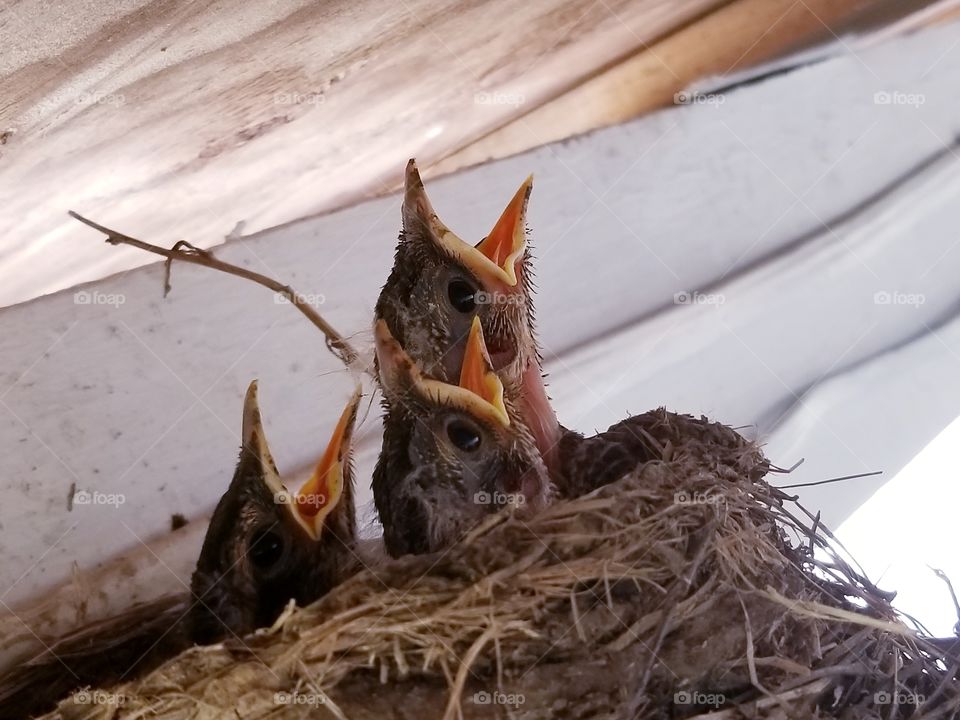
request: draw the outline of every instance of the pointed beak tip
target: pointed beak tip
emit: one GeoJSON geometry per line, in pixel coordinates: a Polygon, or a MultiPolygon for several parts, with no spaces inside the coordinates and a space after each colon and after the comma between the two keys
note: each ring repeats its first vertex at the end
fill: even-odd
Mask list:
{"type": "MultiPolygon", "coordinates": [[[[347,418],[348,428],[344,444],[348,454],[349,452],[360,404],[363,397],[363,389],[358,383],[349,400],[343,415],[347,418]]],[[[341,447],[341,458],[345,455],[341,447]]]]}
{"type": "Polygon", "coordinates": [[[375,349],[378,351],[393,339],[385,320],[379,318],[374,325],[374,331],[375,349]]]}
{"type": "Polygon", "coordinates": [[[348,401],[338,420],[329,444],[328,453],[330,457],[325,470],[329,470],[334,465],[334,459],[340,460],[349,455],[357,412],[362,395],[362,389],[357,386],[348,401]]]}
{"type": "Polygon", "coordinates": [[[493,369],[489,354],[483,337],[482,326],[478,318],[474,316],[461,370],[460,387],[471,392],[493,408],[496,415],[505,425],[509,425],[509,419],[504,404],[502,383],[493,369]]]}
{"type": "Polygon", "coordinates": [[[405,185],[407,190],[409,191],[422,188],[422,182],[416,160],[412,158],[408,162],[405,171],[405,185]]]}
{"type": "Polygon", "coordinates": [[[258,380],[253,380],[248,386],[244,397],[242,413],[242,425],[241,434],[242,442],[245,446],[255,442],[258,446],[265,445],[265,438],[263,434],[262,421],[258,397],[258,380]]]}
{"type": "Polygon", "coordinates": [[[319,539],[325,519],[337,507],[344,492],[345,479],[344,475],[349,463],[353,431],[358,407],[362,394],[362,389],[358,386],[353,392],[338,421],[330,440],[313,473],[297,493],[293,508],[300,522],[315,540],[319,539]]]}
{"type": "Polygon", "coordinates": [[[481,343],[482,341],[482,324],[479,315],[474,315],[471,324],[471,337],[476,335],[480,336],[481,343]]]}
{"type": "Polygon", "coordinates": [[[385,321],[381,319],[377,321],[374,329],[375,351],[380,367],[381,373],[385,368],[385,366],[391,366],[396,364],[398,352],[398,344],[389,329],[385,321]]]}
{"type": "Polygon", "coordinates": [[[532,191],[534,175],[531,173],[521,184],[508,205],[508,209],[513,210],[518,213],[521,219],[525,213],[524,211],[532,191]]]}
{"type": "Polygon", "coordinates": [[[532,190],[533,176],[531,173],[526,179],[511,199],[491,232],[476,248],[488,260],[496,266],[496,271],[504,282],[511,287],[517,287],[516,265],[522,256],[526,243],[526,207],[532,190]]]}
{"type": "Polygon", "coordinates": [[[461,377],[475,377],[489,370],[489,358],[484,339],[481,322],[478,316],[474,316],[468,336],[464,357],[461,377]]]}

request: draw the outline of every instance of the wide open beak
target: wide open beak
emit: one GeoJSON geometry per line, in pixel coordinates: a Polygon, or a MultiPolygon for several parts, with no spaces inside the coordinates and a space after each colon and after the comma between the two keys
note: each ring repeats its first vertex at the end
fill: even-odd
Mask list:
{"type": "Polygon", "coordinates": [[[285,490],[268,446],[263,427],[258,398],[258,383],[254,379],[247,388],[244,402],[242,428],[242,439],[243,445],[242,456],[257,464],[262,478],[270,493],[276,497],[285,490]]]}
{"type": "Polygon", "coordinates": [[[493,368],[484,340],[481,323],[478,316],[474,316],[464,355],[459,382],[460,387],[473,393],[494,408],[500,416],[503,425],[508,426],[510,422],[504,403],[504,388],[493,368]]]}
{"type": "Polygon", "coordinates": [[[517,267],[522,260],[526,247],[526,210],[532,188],[532,175],[527,178],[515,194],[488,236],[475,246],[470,245],[454,233],[439,219],[426,195],[422,180],[415,162],[411,158],[406,169],[403,215],[405,230],[420,236],[426,236],[446,253],[463,264],[491,289],[506,289],[518,287],[517,267]]]}
{"type": "Polygon", "coordinates": [[[327,447],[316,466],[314,472],[292,499],[291,509],[296,520],[315,541],[319,539],[323,529],[324,521],[335,509],[343,496],[345,485],[348,480],[345,476],[345,470],[349,465],[353,430],[362,393],[359,386],[349,400],[338,421],[327,447]]]}
{"type": "Polygon", "coordinates": [[[532,189],[533,177],[531,174],[519,188],[500,217],[490,234],[474,248],[506,275],[507,283],[511,288],[517,285],[516,268],[526,248],[526,210],[532,189]]]}
{"type": "Polygon", "coordinates": [[[405,392],[412,392],[433,403],[451,406],[461,409],[482,420],[509,426],[510,420],[505,408],[503,385],[493,370],[484,343],[479,318],[474,318],[461,371],[460,384],[455,385],[424,377],[421,371],[392,335],[385,321],[378,320],[375,327],[376,350],[381,382],[389,396],[395,396],[405,392]]]}

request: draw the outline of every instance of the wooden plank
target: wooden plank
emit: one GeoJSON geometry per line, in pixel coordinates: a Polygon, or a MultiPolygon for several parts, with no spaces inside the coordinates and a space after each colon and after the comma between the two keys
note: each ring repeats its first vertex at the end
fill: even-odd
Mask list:
{"type": "Polygon", "coordinates": [[[334,2],[232,3],[228,14],[216,5],[178,1],[123,4],[114,11],[74,17],[39,0],[24,0],[2,11],[0,46],[14,48],[1,81],[10,98],[0,106],[0,129],[5,129],[0,180],[4,189],[0,204],[0,306],[142,263],[142,256],[124,252],[91,264],[80,229],[63,214],[70,208],[94,215],[109,212],[165,244],[185,238],[205,247],[219,242],[241,222],[248,233],[381,193],[412,155],[430,162],[500,125],[523,104],[537,105],[642,45],[720,4],[721,0],[607,0],[494,1],[485,3],[405,1],[398,4],[334,2]],[[58,263],[42,263],[42,255],[58,257],[58,263]]]}
{"type": "MultiPolygon", "coordinates": [[[[872,358],[836,370],[800,394],[800,399],[786,409],[777,408],[771,419],[774,425],[767,442],[768,453],[788,464],[804,459],[803,465],[780,483],[785,484],[813,482],[860,472],[883,471],[883,477],[849,480],[859,486],[856,493],[841,493],[831,484],[798,489],[807,508],[828,508],[834,531],[854,508],[849,501],[855,497],[864,502],[908,465],[936,434],[960,416],[960,385],[955,381],[960,364],[960,317],[954,316],[942,322],[918,326],[919,336],[872,358]]],[[[949,528],[929,529],[923,540],[928,547],[950,547],[949,528]]],[[[937,468],[937,474],[926,478],[926,483],[948,482],[948,468],[937,468]]]]}
{"type": "Polygon", "coordinates": [[[855,473],[883,471],[885,475],[852,486],[801,489],[796,492],[813,511],[822,510],[825,524],[836,527],[960,413],[960,387],[949,381],[960,361],[960,290],[952,280],[960,271],[960,254],[954,229],[960,221],[960,156],[948,150],[941,158],[849,218],[736,276],[688,295],[692,299],[556,358],[551,368],[552,388],[563,416],[576,427],[604,427],[610,418],[661,403],[671,408],[689,408],[739,424],[756,426],[751,431],[769,439],[770,457],[783,468],[806,458],[806,462],[781,484],[813,482],[855,473]]]}
{"type": "MultiPolygon", "coordinates": [[[[434,166],[435,172],[448,172],[495,158],[506,157],[539,145],[631,120],[643,114],[675,103],[679,93],[701,78],[717,75],[727,75],[767,60],[789,48],[821,39],[829,39],[851,20],[867,10],[883,4],[866,0],[805,0],[739,0],[719,8],[687,26],[638,51],[635,55],[591,78],[552,101],[534,108],[483,138],[445,158],[434,166]]],[[[900,2],[896,11],[905,13],[924,4],[900,2]]]]}
{"type": "Polygon", "coordinates": [[[0,614],[0,672],[42,652],[55,640],[77,627],[118,614],[137,603],[153,600],[169,593],[186,592],[206,530],[207,518],[202,517],[171,534],[155,540],[148,545],[140,545],[122,556],[76,573],[71,580],[53,591],[32,599],[29,604],[12,611],[4,602],[4,613],[0,614]]]}

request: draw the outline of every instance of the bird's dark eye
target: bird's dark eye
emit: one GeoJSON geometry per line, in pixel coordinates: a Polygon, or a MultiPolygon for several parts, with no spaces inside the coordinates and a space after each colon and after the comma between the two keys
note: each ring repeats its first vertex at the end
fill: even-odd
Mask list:
{"type": "Polygon", "coordinates": [[[448,297],[450,302],[454,309],[461,313],[466,314],[472,313],[476,306],[476,290],[469,282],[458,278],[450,281],[448,285],[448,297]]]}
{"type": "Polygon", "coordinates": [[[258,569],[265,570],[271,568],[283,556],[284,544],[282,537],[276,532],[269,530],[255,532],[251,538],[248,551],[252,562],[258,569]]]}
{"type": "Polygon", "coordinates": [[[468,452],[476,451],[481,446],[481,437],[479,432],[472,426],[462,421],[453,421],[447,427],[447,433],[450,440],[454,446],[461,450],[468,452]]]}

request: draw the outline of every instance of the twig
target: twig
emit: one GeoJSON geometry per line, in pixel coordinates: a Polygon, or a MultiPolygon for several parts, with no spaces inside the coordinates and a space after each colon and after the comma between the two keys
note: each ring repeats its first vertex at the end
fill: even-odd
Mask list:
{"type": "Polygon", "coordinates": [[[871,477],[881,475],[883,471],[872,471],[874,472],[863,473],[839,477],[820,481],[779,486],[774,486],[778,490],[806,487],[810,487],[866,477],[871,477]]]}
{"type": "Polygon", "coordinates": [[[812,525],[809,531],[809,539],[808,550],[811,557],[813,557],[815,551],[814,546],[814,539],[817,535],[817,533],[821,520],[821,512],[817,510],[817,512],[812,525]]]}
{"type": "Polygon", "coordinates": [[[940,569],[928,566],[935,575],[946,584],[954,604],[958,620],[955,626],[955,632],[960,634],[960,602],[950,579],[944,571],[940,569]]]}
{"type": "MultiPolygon", "coordinates": [[[[818,528],[830,542],[828,542],[818,535],[816,535],[818,545],[829,551],[834,561],[839,564],[840,571],[860,584],[871,594],[887,602],[891,602],[897,593],[882,590],[869,580],[863,567],[858,563],[845,546],[827,526],[818,522],[818,528]],[[837,547],[842,551],[857,565],[856,570],[843,558],[836,552],[837,547]]],[[[794,523],[796,527],[801,528],[809,535],[809,530],[796,518],[781,507],[781,512],[794,523]]],[[[811,520],[816,517],[795,498],[792,498],[793,502],[799,510],[811,520]]],[[[872,605],[874,604],[873,599],[858,592],[854,593],[872,605]]]]}
{"type": "MultiPolygon", "coordinates": [[[[216,259],[212,254],[185,241],[179,241],[172,248],[168,249],[142,241],[106,227],[86,218],[71,210],[67,213],[75,219],[107,236],[106,241],[112,245],[128,245],[165,257],[164,297],[170,292],[170,271],[173,260],[196,264],[250,280],[284,296],[316,327],[325,335],[327,348],[348,367],[355,367],[359,356],[346,339],[338,332],[298,293],[290,287],[259,273],[216,259]]],[[[369,374],[373,373],[370,368],[363,368],[369,374]]]]}

